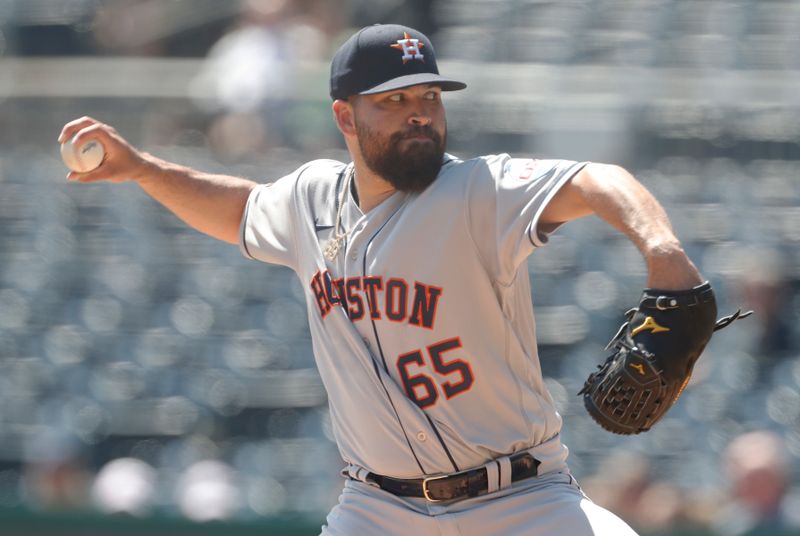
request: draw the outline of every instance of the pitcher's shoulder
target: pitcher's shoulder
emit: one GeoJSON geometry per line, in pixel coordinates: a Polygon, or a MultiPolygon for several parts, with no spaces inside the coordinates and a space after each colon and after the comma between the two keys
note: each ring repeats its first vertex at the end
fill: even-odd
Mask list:
{"type": "Polygon", "coordinates": [[[317,159],[305,163],[296,170],[297,180],[302,182],[307,183],[311,186],[319,186],[323,184],[335,184],[342,173],[348,164],[336,160],[328,159],[317,159]]]}
{"type": "Polygon", "coordinates": [[[512,159],[508,154],[495,154],[478,156],[464,160],[449,155],[445,155],[445,160],[441,172],[442,176],[448,176],[449,179],[462,180],[468,179],[481,181],[498,177],[502,175],[507,168],[512,159]]]}
{"type": "Polygon", "coordinates": [[[326,159],[319,159],[305,163],[294,171],[290,176],[294,183],[294,188],[301,198],[323,200],[333,194],[347,167],[345,163],[339,161],[326,159]]]}

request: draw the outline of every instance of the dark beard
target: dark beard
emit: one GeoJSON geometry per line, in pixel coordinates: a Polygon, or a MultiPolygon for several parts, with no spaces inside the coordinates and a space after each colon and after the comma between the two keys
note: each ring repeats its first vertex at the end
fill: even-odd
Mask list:
{"type": "Polygon", "coordinates": [[[436,179],[442,165],[446,141],[446,131],[443,137],[429,125],[414,127],[406,131],[392,134],[389,138],[383,138],[365,125],[357,122],[356,126],[361,152],[369,169],[389,182],[397,190],[405,192],[422,192],[436,179]],[[402,151],[400,147],[401,139],[416,135],[423,135],[429,137],[433,143],[425,141],[406,143],[406,150],[402,151]]]}

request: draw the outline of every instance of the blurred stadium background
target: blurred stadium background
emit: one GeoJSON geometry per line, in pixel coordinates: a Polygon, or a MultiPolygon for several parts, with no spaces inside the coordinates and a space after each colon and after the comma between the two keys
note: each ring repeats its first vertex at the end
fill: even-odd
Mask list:
{"type": "Polygon", "coordinates": [[[645,282],[643,262],[628,242],[595,220],[571,223],[530,260],[543,367],[562,414],[573,471],[596,501],[615,510],[645,534],[800,534],[800,354],[798,350],[800,246],[800,1],[773,0],[0,0],[0,535],[141,533],[158,534],[315,534],[342,486],[324,393],[314,366],[300,286],[291,272],[243,259],[235,249],[189,230],[133,185],[67,185],[55,138],[66,121],[87,114],[112,124],[137,146],[176,162],[270,182],[314,157],[348,158],[331,118],[327,89],[328,59],[353,29],[378,21],[410,24],[431,35],[445,72],[469,82],[468,91],[447,96],[451,152],[463,157],[494,152],[610,162],[626,166],[663,201],[693,259],[717,288],[722,314],[744,305],[757,314],[712,340],[683,399],[657,428],[639,437],[613,437],[588,419],[576,394],[585,376],[604,358],[603,347],[645,282]]]}

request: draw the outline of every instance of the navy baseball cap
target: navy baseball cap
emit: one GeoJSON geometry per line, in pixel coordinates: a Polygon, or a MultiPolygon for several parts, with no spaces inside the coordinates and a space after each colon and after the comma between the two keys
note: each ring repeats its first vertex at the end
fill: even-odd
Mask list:
{"type": "Polygon", "coordinates": [[[422,84],[436,84],[444,91],[460,90],[466,87],[465,83],[443,77],[439,74],[433,47],[428,38],[420,32],[409,27],[392,24],[383,25],[377,24],[362,29],[348,39],[337,51],[331,63],[330,94],[333,99],[345,99],[354,94],[372,94],[422,84]]]}

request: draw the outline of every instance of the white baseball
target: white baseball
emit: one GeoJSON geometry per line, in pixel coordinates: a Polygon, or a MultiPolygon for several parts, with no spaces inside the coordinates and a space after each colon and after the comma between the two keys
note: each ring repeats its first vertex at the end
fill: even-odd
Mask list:
{"type": "Polygon", "coordinates": [[[77,147],[70,140],[61,144],[61,155],[62,159],[68,168],[77,172],[87,172],[96,168],[102,163],[105,153],[102,144],[95,140],[91,140],[77,147]]]}

